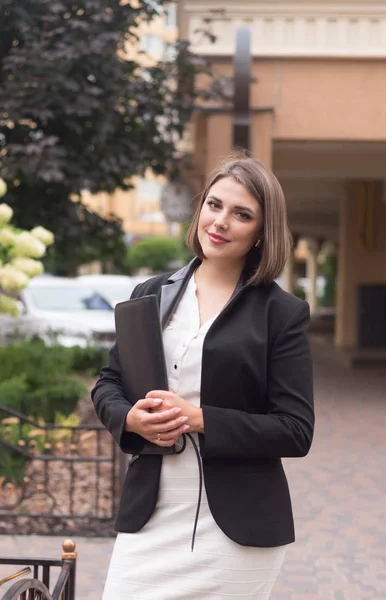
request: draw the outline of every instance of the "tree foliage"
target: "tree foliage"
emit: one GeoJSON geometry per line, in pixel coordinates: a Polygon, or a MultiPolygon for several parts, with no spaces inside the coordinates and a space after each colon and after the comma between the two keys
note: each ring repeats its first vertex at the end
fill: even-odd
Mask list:
{"type": "Polygon", "coordinates": [[[28,228],[37,220],[54,232],[56,260],[61,256],[63,269],[71,270],[77,264],[87,261],[102,253],[108,261],[117,250],[113,242],[122,236],[120,223],[113,220],[107,228],[103,219],[79,205],[82,190],[113,192],[116,188],[127,189],[131,176],[143,173],[149,166],[157,173],[163,173],[178,154],[176,145],[190,117],[195,99],[202,93],[194,87],[195,75],[205,69],[204,64],[190,52],[189,45],[183,42],[178,43],[176,61],[160,63],[145,70],[135,61],[128,59],[125,49],[136,41],[136,33],[140,20],[151,20],[157,12],[157,3],[144,0],[125,2],[121,0],[3,0],[0,6],[0,175],[8,184],[7,203],[13,207],[17,225],[28,228]]]}
{"type": "Polygon", "coordinates": [[[154,237],[139,241],[130,248],[128,255],[128,259],[131,269],[147,268],[155,272],[162,272],[167,270],[171,262],[181,259],[182,255],[182,248],[179,240],[162,237],[154,237]]]}

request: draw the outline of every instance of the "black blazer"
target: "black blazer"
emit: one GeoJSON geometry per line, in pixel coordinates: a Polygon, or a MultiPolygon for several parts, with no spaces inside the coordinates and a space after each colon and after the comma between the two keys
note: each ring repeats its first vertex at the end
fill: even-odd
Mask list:
{"type": "MultiPolygon", "coordinates": [[[[312,366],[307,337],[309,304],[283,291],[275,282],[269,285],[240,286],[229,303],[213,323],[205,337],[202,362],[201,405],[203,410],[205,435],[198,435],[209,507],[217,524],[227,536],[242,545],[268,547],[283,545],[294,541],[294,529],[290,495],[280,457],[302,457],[308,453],[312,441],[314,424],[312,366]]],[[[132,533],[140,530],[150,518],[156,505],[163,456],[141,455],[127,470],[116,526],[116,531],[132,533]]],[[[124,398],[117,349],[115,344],[110,352],[109,365],[103,368],[92,393],[96,413],[124,452],[136,446],[139,451],[145,440],[136,434],[124,431],[125,417],[137,398],[124,398]]],[[[173,275],[159,275],[137,286],[131,297],[154,294],[159,298],[163,328],[167,324],[199,260],[195,258],[190,264],[173,275]]]]}

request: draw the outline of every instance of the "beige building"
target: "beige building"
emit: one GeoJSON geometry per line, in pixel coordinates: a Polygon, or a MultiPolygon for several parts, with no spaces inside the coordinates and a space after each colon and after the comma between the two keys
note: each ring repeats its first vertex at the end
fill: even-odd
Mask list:
{"type": "MultiPolygon", "coordinates": [[[[160,197],[165,180],[161,177],[157,177],[149,170],[144,177],[137,177],[132,179],[133,189],[127,192],[118,190],[113,194],[101,193],[97,195],[83,194],[83,201],[89,206],[104,215],[113,214],[122,219],[124,231],[133,238],[178,233],[178,228],[169,226],[161,210],[160,197]]],[[[126,47],[126,56],[130,59],[136,60],[145,66],[149,66],[159,60],[172,60],[173,44],[177,38],[177,5],[170,5],[149,23],[143,22],[138,29],[139,42],[135,45],[131,40],[126,47]]]]}
{"type": "MultiPolygon", "coordinates": [[[[291,229],[295,235],[309,240],[308,275],[315,284],[317,269],[317,252],[322,242],[329,241],[336,247],[338,262],[338,289],[335,335],[336,347],[343,349],[386,348],[386,109],[386,3],[382,0],[241,0],[179,0],[180,35],[190,39],[196,52],[209,58],[217,75],[232,76],[236,29],[247,26],[251,31],[252,77],[250,94],[251,114],[251,150],[266,164],[272,167],[283,186],[287,199],[291,229]],[[199,31],[206,27],[218,38],[213,45],[199,31]]],[[[200,185],[218,160],[228,154],[232,147],[233,118],[230,104],[203,108],[195,115],[191,149],[195,153],[200,185]]],[[[285,276],[289,289],[292,281],[292,261],[288,263],[285,276]]],[[[308,296],[311,308],[315,308],[315,285],[312,285],[308,296]]]]}

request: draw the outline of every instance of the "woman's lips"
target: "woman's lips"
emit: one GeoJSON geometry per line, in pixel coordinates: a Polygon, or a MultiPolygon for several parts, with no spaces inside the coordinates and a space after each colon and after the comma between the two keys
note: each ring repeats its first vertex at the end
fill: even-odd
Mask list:
{"type": "Polygon", "coordinates": [[[216,244],[224,244],[229,243],[229,240],[226,239],[221,236],[215,234],[209,233],[208,234],[208,235],[211,241],[216,244]]]}

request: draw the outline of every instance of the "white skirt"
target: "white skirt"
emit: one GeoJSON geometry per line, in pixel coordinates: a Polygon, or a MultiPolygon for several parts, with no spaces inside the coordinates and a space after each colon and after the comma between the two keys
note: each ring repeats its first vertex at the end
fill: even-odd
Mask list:
{"type": "Polygon", "coordinates": [[[163,457],[159,496],[156,508],[150,520],[139,532],[131,534],[119,533],[114,546],[102,600],[198,600],[226,598],[230,600],[241,598],[267,600],[280,570],[287,546],[268,548],[245,547],[229,539],[216,524],[209,509],[205,489],[203,493],[193,553],[190,548],[197,504],[199,479],[197,459],[189,439],[183,454],[163,457]]]}

